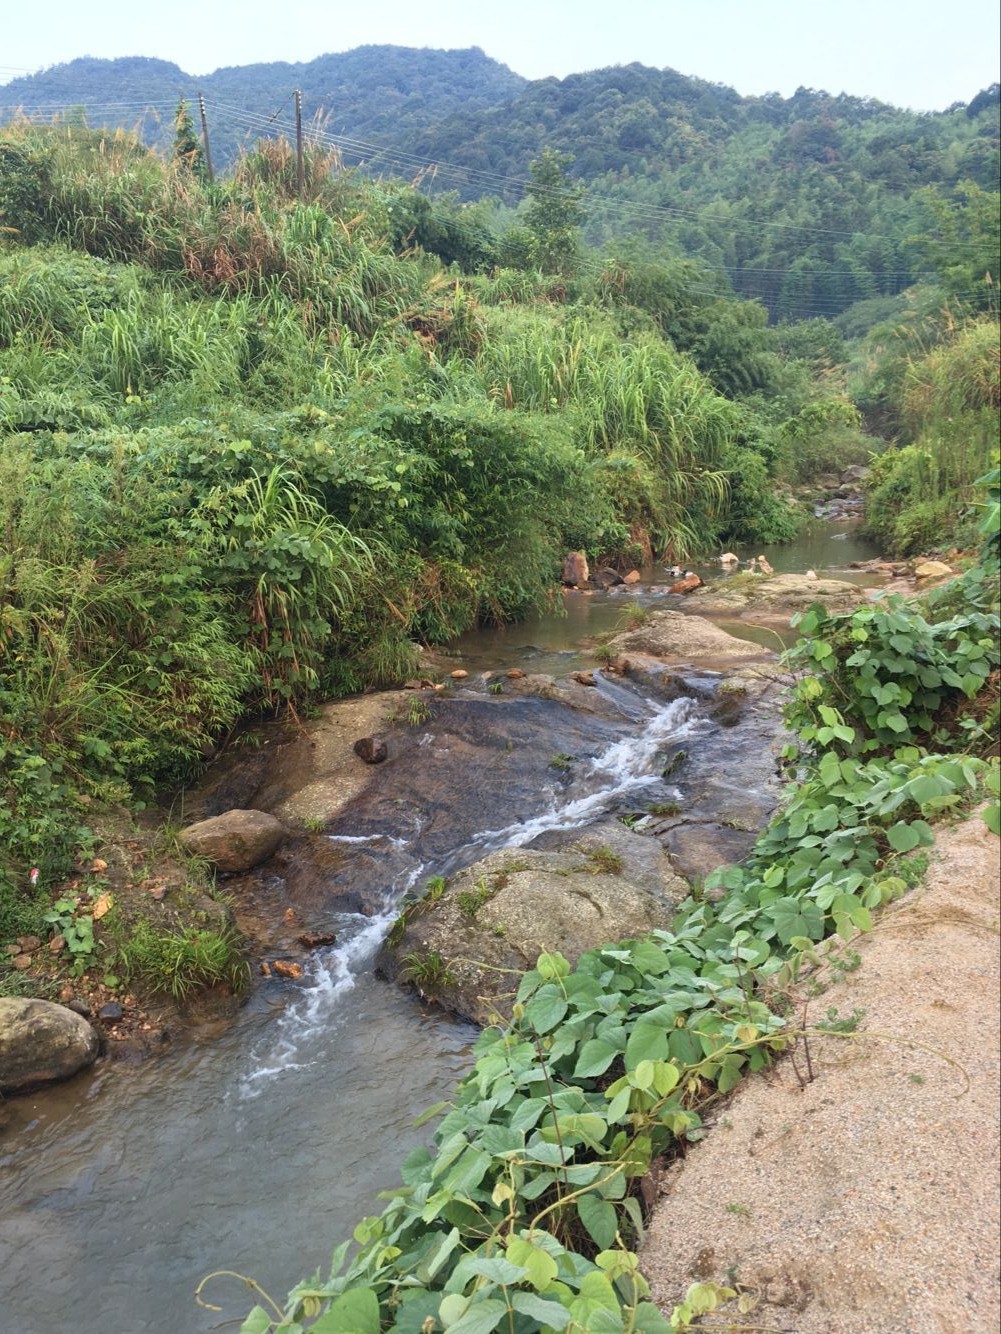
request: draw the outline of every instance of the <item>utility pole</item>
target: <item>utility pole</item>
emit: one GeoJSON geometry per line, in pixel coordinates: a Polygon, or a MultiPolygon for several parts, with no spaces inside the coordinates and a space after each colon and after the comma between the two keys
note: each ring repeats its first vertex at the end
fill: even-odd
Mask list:
{"type": "Polygon", "coordinates": [[[211,157],[206,113],[205,100],[203,95],[199,93],[198,98],[203,140],[205,164],[207,178],[210,184],[214,182],[214,175],[211,157]]]}
{"type": "Polygon", "coordinates": [[[295,105],[296,127],[297,182],[297,197],[302,200],[305,190],[304,155],[302,121],[302,100],[301,91],[297,89],[294,93],[295,105]]]}

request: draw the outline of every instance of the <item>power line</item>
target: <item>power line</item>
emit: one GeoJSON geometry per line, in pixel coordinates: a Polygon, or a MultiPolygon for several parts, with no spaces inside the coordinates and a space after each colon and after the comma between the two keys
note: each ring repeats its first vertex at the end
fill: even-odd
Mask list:
{"type": "MultiPolygon", "coordinates": [[[[523,194],[530,188],[537,193],[559,197],[563,191],[539,186],[531,181],[437,159],[433,160],[393,148],[387,148],[347,136],[314,129],[310,137],[363,158],[381,159],[416,171],[429,171],[459,177],[472,183],[482,182],[494,189],[500,187],[523,194]]],[[[651,204],[600,193],[585,184],[585,197],[612,204],[618,209],[652,221],[686,219],[697,220],[703,227],[713,218],[706,218],[706,208],[712,208],[712,203],[701,208],[651,204]]],[[[787,231],[804,235],[862,237],[867,241],[883,241],[895,246],[902,244],[903,238],[872,232],[861,226],[852,230],[814,227],[798,224],[777,223],[748,218],[723,218],[728,226],[787,231]]],[[[265,127],[263,117],[223,103],[212,103],[213,108],[250,129],[265,127]]],[[[933,238],[925,238],[926,243],[944,246],[953,251],[963,248],[974,248],[973,243],[938,241],[933,238]]],[[[730,201],[722,200],[717,202],[729,206],[730,201]]]]}
{"type": "MultiPolygon", "coordinates": [[[[495,191],[541,194],[559,198],[563,191],[538,185],[533,181],[441,160],[433,160],[388,146],[374,144],[348,135],[336,134],[313,127],[308,138],[360,159],[370,169],[381,164],[417,174],[429,172],[495,191]]],[[[853,230],[813,227],[802,224],[780,223],[743,217],[714,218],[712,211],[715,202],[730,208],[731,201],[713,201],[702,208],[655,204],[602,193],[584,184],[585,198],[638,220],[657,223],[696,221],[703,232],[714,225],[725,225],[732,232],[738,228],[778,230],[804,235],[854,237],[900,246],[904,239],[872,232],[860,227],[853,230]]],[[[176,104],[171,101],[83,103],[69,101],[24,107],[0,107],[0,111],[41,114],[83,109],[93,115],[171,108],[176,104]]],[[[290,94],[269,117],[222,102],[209,101],[212,110],[237,127],[256,134],[269,131],[294,94],[290,94]]],[[[975,243],[924,238],[925,244],[940,246],[954,253],[977,250],[975,243]]],[[[728,271],[744,274],[782,274],[789,270],[754,269],[720,259],[718,263],[728,271]]],[[[882,275],[884,280],[901,277],[916,280],[910,271],[895,270],[882,275]]],[[[855,271],[823,269],[823,276],[856,276],[855,271]]]]}

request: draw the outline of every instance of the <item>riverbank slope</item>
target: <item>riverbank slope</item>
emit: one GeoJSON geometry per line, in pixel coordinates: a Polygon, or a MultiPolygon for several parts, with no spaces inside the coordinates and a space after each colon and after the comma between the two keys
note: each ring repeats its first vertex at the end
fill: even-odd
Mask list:
{"type": "Polygon", "coordinates": [[[803,1334],[896,1334],[908,1331],[973,1334],[998,1328],[999,1008],[998,940],[999,878],[996,840],[978,817],[939,832],[926,882],[887,911],[875,930],[851,943],[862,965],[845,949],[816,975],[808,1012],[811,1025],[837,1011],[836,1020],[859,1023],[853,1034],[808,1039],[814,1080],[801,1086],[807,1075],[802,1039],[795,1062],[783,1059],[769,1074],[743,1082],[706,1139],[665,1173],[641,1262],[660,1305],[668,1313],[692,1282],[712,1280],[758,1296],[752,1324],[803,1334]]]}

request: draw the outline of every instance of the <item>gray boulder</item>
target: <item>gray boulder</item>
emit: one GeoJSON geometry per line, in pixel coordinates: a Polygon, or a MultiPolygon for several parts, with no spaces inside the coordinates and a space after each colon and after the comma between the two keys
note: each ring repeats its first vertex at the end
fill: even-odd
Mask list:
{"type": "Polygon", "coordinates": [[[68,1078],[93,1063],[99,1051],[99,1035],[82,1016],[61,1005],[35,998],[0,998],[0,1094],[16,1093],[68,1078]]]}
{"type": "Polygon", "coordinates": [[[407,910],[398,921],[380,955],[380,970],[450,1011],[481,1025],[508,1017],[520,974],[533,967],[541,951],[559,951],[573,963],[585,951],[625,938],[635,938],[669,924],[674,907],[688,892],[688,886],[675,874],[659,843],[619,828],[615,835],[586,834],[558,849],[517,849],[494,852],[456,876],[438,896],[430,896],[407,910]]]}
{"type": "Polygon", "coordinates": [[[704,659],[727,660],[767,656],[767,651],[759,645],[737,638],[708,620],[680,612],[665,610],[652,613],[642,625],[615,637],[608,646],[614,653],[691,661],[704,659]]]}
{"type": "Polygon", "coordinates": [[[787,616],[819,602],[830,612],[837,613],[854,610],[866,601],[865,590],[854,584],[840,580],[812,577],[802,574],[775,574],[766,576],[744,575],[707,585],[692,594],[689,602],[699,610],[713,613],[730,611],[739,613],[746,610],[778,616],[787,616]]]}
{"type": "Polygon", "coordinates": [[[193,824],[181,832],[180,842],[190,852],[208,859],[222,872],[240,872],[248,870],[269,858],[277,849],[285,837],[284,827],[276,817],[259,810],[230,810],[218,816],[193,824]]]}

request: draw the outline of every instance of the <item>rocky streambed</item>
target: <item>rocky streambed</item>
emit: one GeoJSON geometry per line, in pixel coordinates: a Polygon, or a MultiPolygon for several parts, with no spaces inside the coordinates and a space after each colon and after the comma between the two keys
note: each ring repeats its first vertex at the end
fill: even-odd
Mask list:
{"type": "MultiPolygon", "coordinates": [[[[493,675],[471,669],[447,689],[420,688],[337,702],[302,729],[267,728],[213,765],[208,781],[184,802],[188,823],[236,807],[261,810],[281,822],[285,841],[266,862],[223,882],[250,945],[258,986],[237,1016],[199,1029],[160,1059],[112,1079],[102,1064],[67,1084],[5,1104],[3,1205],[8,1223],[0,1296],[13,1334],[62,1328],[207,1329],[246,1310],[244,1289],[213,1295],[224,1314],[199,1312],[190,1302],[194,1286],[210,1266],[246,1271],[280,1296],[302,1272],[319,1265],[395,1176],[402,1153],[423,1138],[410,1122],[464,1067],[472,1029],[449,1013],[480,1022],[494,1014],[541,947],[569,954],[668,920],[673,904],[718,863],[742,857],[777,799],[780,673],[770,651],[655,598],[648,620],[602,647],[603,668],[588,652],[563,660],[564,675],[502,665],[493,675]],[[367,736],[385,744],[384,762],[366,765],[353,746],[367,736]],[[93,1319],[79,1312],[82,1292],[95,1294],[93,1319]],[[403,989],[375,977],[376,957],[403,989]],[[134,1286],[139,1247],[143,1252],[143,1286],[134,1286]],[[41,1292],[32,1279],[42,1266],[49,1277],[41,1292]]],[[[551,666],[525,645],[525,667],[551,666]]]]}

